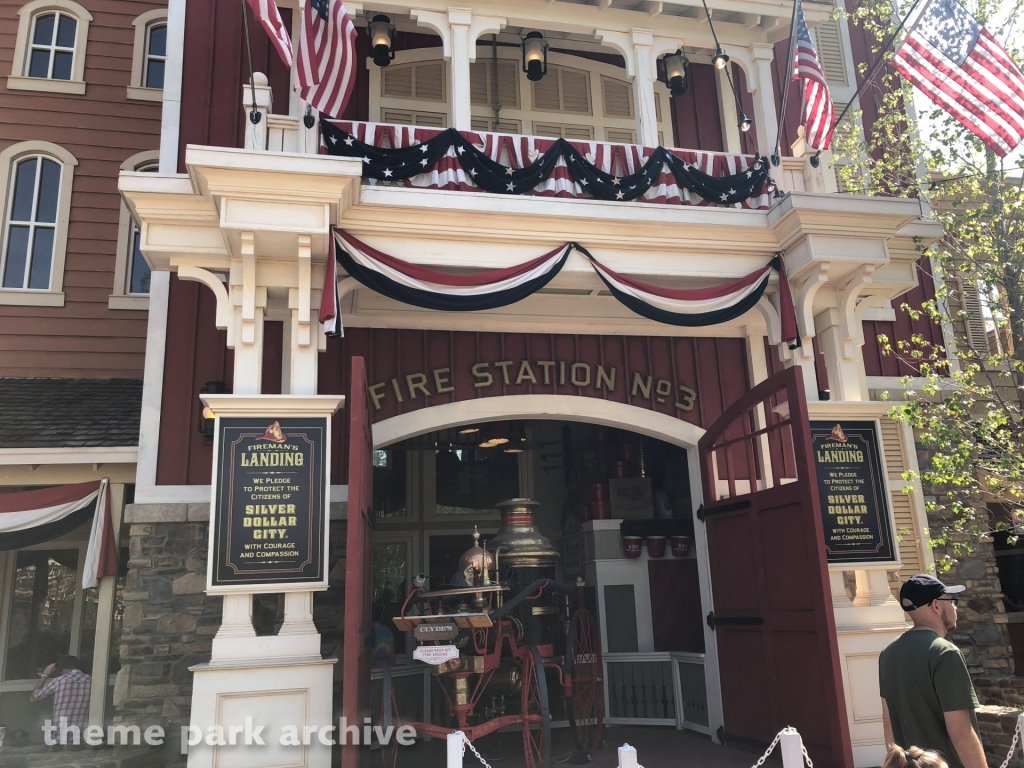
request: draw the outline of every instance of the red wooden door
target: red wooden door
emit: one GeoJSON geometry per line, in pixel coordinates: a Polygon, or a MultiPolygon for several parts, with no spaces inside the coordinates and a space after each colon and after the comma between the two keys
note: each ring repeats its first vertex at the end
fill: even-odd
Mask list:
{"type": "Polygon", "coordinates": [[[714,611],[706,618],[716,633],[725,725],[720,733],[727,745],[761,751],[782,727],[789,725],[799,730],[816,768],[852,768],[853,762],[812,455],[806,402],[800,370],[794,366],[763,382],[730,407],[698,442],[705,500],[699,515],[706,527],[714,611]]]}
{"type": "MultiPolygon", "coordinates": [[[[371,538],[373,523],[372,441],[365,362],[362,357],[352,357],[351,362],[352,378],[348,398],[350,424],[349,437],[349,487],[347,522],[342,704],[342,714],[348,725],[356,724],[361,730],[365,718],[370,716],[370,636],[372,632],[370,596],[371,538]]],[[[341,746],[341,768],[359,768],[369,764],[369,747],[350,744],[341,746]]]]}

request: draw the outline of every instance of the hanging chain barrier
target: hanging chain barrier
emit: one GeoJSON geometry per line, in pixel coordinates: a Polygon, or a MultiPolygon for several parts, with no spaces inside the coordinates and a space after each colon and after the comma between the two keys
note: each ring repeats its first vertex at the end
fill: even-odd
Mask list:
{"type": "MultiPolygon", "coordinates": [[[[752,768],[761,768],[765,762],[775,749],[779,743],[783,735],[795,735],[799,737],[798,731],[789,725],[778,732],[762,756],[756,762],[752,768]]],[[[814,768],[813,763],[801,739],[801,750],[804,762],[808,768],[814,768]]],[[[1005,765],[1000,768],[1006,768],[1005,765]]]]}
{"type": "Polygon", "coordinates": [[[1021,737],[1022,721],[1024,718],[1024,713],[1018,716],[1012,741],[1006,757],[999,768],[1006,768],[1012,759],[1016,751],[1021,737]]]}
{"type": "Polygon", "coordinates": [[[463,743],[463,756],[467,746],[473,754],[485,768],[492,768],[488,762],[483,757],[464,733],[460,731],[453,731],[451,735],[457,735],[462,737],[463,743]]]}

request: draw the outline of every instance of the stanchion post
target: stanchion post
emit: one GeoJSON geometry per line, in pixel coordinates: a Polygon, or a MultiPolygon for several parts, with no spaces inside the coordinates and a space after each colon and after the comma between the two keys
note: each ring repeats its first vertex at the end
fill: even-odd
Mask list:
{"type": "Polygon", "coordinates": [[[1022,752],[1024,752],[1024,711],[1018,717],[1016,728],[1016,732],[1022,736],[1021,740],[1021,744],[1022,752]]]}
{"type": "Polygon", "coordinates": [[[637,750],[628,744],[623,744],[618,750],[618,768],[639,768],[638,763],[637,750]]]}
{"type": "Polygon", "coordinates": [[[461,732],[447,734],[447,763],[446,768],[462,768],[463,764],[464,741],[465,737],[461,732]]]}
{"type": "Polygon", "coordinates": [[[804,764],[802,744],[802,740],[798,732],[794,730],[781,732],[780,741],[780,745],[782,756],[783,768],[804,768],[804,764]]]}

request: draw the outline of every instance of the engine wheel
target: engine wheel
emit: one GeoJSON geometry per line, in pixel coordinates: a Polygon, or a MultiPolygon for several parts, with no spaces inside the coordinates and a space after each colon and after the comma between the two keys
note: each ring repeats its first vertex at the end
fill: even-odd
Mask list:
{"type": "Polygon", "coordinates": [[[572,695],[568,702],[569,718],[577,747],[581,752],[591,755],[597,750],[603,734],[604,716],[604,673],[599,630],[591,612],[581,607],[573,614],[567,638],[564,671],[572,676],[572,695]]]}
{"type": "Polygon", "coordinates": [[[522,729],[526,768],[550,768],[550,715],[546,676],[539,650],[535,647],[529,647],[523,656],[521,675],[521,710],[523,717],[522,729]]]}

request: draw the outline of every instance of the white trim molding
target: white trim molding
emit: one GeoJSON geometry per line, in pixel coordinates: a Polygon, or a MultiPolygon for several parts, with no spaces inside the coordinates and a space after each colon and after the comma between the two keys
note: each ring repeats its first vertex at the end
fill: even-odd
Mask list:
{"type": "Polygon", "coordinates": [[[73,0],[33,0],[18,9],[19,19],[11,72],[7,80],[8,90],[27,90],[80,95],[85,95],[86,85],[84,80],[85,60],[89,28],[93,17],[85,8],[73,0]],[[74,17],[78,21],[70,81],[27,76],[28,55],[33,18],[48,11],[64,13],[74,17]]]}
{"type": "MultiPolygon", "coordinates": [[[[163,101],[163,88],[153,88],[144,86],[145,67],[147,54],[148,32],[152,27],[168,23],[168,9],[154,9],[142,14],[133,20],[134,36],[132,67],[130,84],[127,88],[127,99],[140,100],[159,102],[163,101]]],[[[168,74],[165,68],[165,79],[168,74]]]]}
{"type": "Polygon", "coordinates": [[[119,447],[78,447],[0,448],[0,466],[72,464],[136,464],[138,453],[138,446],[121,446],[119,447]]]}
{"type": "MultiPolygon", "coordinates": [[[[32,155],[48,156],[61,165],[60,190],[50,274],[50,286],[47,290],[35,289],[0,288],[0,305],[64,306],[63,282],[74,173],[78,160],[67,150],[51,142],[31,140],[15,144],[0,152],[0,198],[2,202],[3,230],[0,234],[6,246],[7,219],[12,182],[12,169],[19,159],[32,155]]],[[[0,256],[0,274],[4,266],[0,256]]]]}

